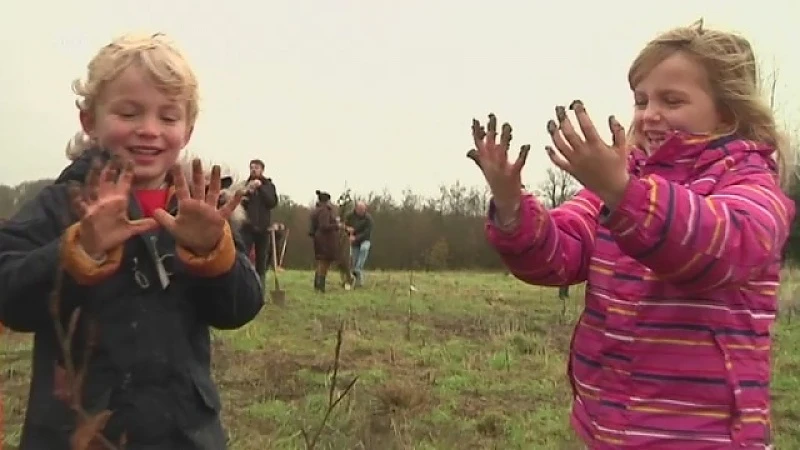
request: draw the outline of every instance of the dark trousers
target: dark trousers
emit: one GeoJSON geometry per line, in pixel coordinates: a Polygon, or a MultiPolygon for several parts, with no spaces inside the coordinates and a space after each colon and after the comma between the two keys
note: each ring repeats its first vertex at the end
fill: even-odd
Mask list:
{"type": "Polygon", "coordinates": [[[241,231],[242,240],[248,253],[253,246],[255,249],[255,267],[258,274],[263,278],[272,262],[272,251],[270,243],[271,239],[270,233],[266,231],[255,230],[245,226],[241,231]]]}

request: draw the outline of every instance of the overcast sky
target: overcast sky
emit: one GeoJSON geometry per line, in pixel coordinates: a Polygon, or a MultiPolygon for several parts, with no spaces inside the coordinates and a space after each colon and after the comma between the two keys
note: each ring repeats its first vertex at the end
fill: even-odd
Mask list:
{"type": "Polygon", "coordinates": [[[800,7],[787,0],[645,2],[641,0],[540,2],[529,0],[504,1],[444,0],[294,0],[290,1],[76,0],[66,2],[27,0],[6,8],[0,16],[0,80],[4,88],[0,105],[0,183],[15,184],[23,180],[55,176],[66,163],[63,146],[79,125],[70,83],[83,75],[90,57],[114,36],[127,31],[166,31],[185,49],[200,79],[202,103],[196,131],[188,149],[245,171],[249,158],[261,157],[280,192],[306,203],[317,188],[339,193],[346,184],[361,193],[386,188],[395,194],[408,187],[422,194],[436,194],[439,185],[459,180],[470,185],[483,185],[481,174],[463,155],[470,147],[470,120],[494,112],[515,126],[515,144],[529,143],[534,147],[523,178],[527,184],[537,184],[550,163],[542,149],[549,142],[545,127],[554,107],[580,97],[600,124],[611,113],[628,122],[633,104],[626,80],[628,67],[638,50],[657,33],[704,16],[707,25],[740,31],[750,38],[761,59],[780,68],[779,96],[784,117],[800,121],[800,30],[797,25],[800,7]]]}

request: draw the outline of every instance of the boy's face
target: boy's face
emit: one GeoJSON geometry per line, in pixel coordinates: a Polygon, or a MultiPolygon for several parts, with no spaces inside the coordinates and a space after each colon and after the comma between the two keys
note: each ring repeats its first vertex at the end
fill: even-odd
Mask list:
{"type": "Polygon", "coordinates": [[[187,122],[186,102],[178,101],[159,91],[147,74],[135,66],[131,66],[104,87],[92,112],[81,112],[80,117],[84,130],[102,146],[117,155],[134,162],[135,187],[142,189],[155,189],[163,184],[166,174],[176,162],[180,153],[191,137],[192,129],[187,122]]]}

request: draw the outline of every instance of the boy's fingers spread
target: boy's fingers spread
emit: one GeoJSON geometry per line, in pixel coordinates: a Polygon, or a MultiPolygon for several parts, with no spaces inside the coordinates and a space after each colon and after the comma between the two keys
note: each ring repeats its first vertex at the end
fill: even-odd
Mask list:
{"type": "Polygon", "coordinates": [[[133,182],[134,174],[134,165],[132,161],[128,160],[123,162],[121,173],[118,180],[118,189],[127,194],[130,190],[131,186],[133,182]]]}
{"type": "MultiPolygon", "coordinates": [[[[85,182],[86,191],[92,195],[93,195],[99,184],[101,173],[103,169],[103,166],[98,159],[93,159],[88,173],[85,182]]],[[[94,197],[89,199],[94,200],[94,197]]]]}
{"type": "Polygon", "coordinates": [[[187,183],[187,182],[181,167],[179,165],[175,165],[171,170],[171,172],[176,198],[180,201],[185,200],[191,197],[187,183]]]}
{"type": "Polygon", "coordinates": [[[232,197],[232,198],[227,201],[225,205],[221,208],[220,213],[223,217],[227,219],[232,215],[234,210],[239,206],[243,198],[245,191],[241,190],[237,190],[232,197]]]}
{"type": "Polygon", "coordinates": [[[205,196],[205,178],[202,167],[201,159],[197,158],[192,161],[192,174],[191,197],[195,199],[203,199],[205,196]]]}
{"type": "MultiPolygon", "coordinates": [[[[173,216],[163,209],[158,208],[154,211],[152,219],[155,222],[170,233],[172,234],[174,232],[176,224],[176,220],[174,216],[173,216]]],[[[147,220],[146,218],[141,220],[147,220]]]]}
{"type": "Polygon", "coordinates": [[[219,206],[220,193],[221,189],[221,169],[219,165],[213,165],[211,173],[210,180],[207,186],[204,187],[205,191],[205,203],[215,208],[219,206]]]}
{"type": "Polygon", "coordinates": [[[137,235],[157,229],[159,225],[159,222],[153,218],[144,218],[135,220],[128,222],[133,235],[137,235]]]}

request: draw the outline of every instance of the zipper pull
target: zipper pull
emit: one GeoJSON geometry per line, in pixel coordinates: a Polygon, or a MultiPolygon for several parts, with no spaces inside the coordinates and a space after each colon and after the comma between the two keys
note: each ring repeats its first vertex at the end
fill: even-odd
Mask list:
{"type": "Polygon", "coordinates": [[[155,257],[155,264],[159,279],[163,290],[166,290],[170,283],[169,276],[165,267],[163,263],[163,258],[159,255],[157,245],[157,236],[150,236],[150,239],[155,257]]]}

